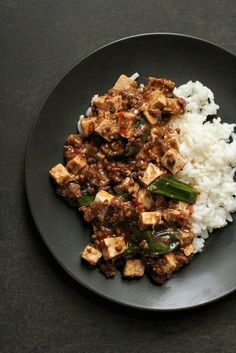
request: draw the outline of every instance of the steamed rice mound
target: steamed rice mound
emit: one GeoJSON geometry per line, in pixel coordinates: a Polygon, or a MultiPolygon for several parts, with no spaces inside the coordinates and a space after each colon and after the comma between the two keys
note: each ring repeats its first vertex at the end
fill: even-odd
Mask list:
{"type": "Polygon", "coordinates": [[[183,116],[175,118],[172,123],[175,128],[180,128],[180,152],[184,158],[188,161],[183,170],[178,173],[177,178],[196,187],[201,192],[194,207],[192,219],[192,225],[195,238],[193,242],[195,253],[201,251],[204,245],[205,240],[213,229],[222,227],[232,220],[231,213],[236,211],[236,182],[234,182],[234,176],[236,169],[236,135],[234,131],[236,124],[221,123],[221,118],[215,118],[211,121],[206,121],[208,116],[216,114],[219,106],[214,103],[214,96],[211,90],[204,86],[199,82],[194,82],[190,81],[175,90],[175,94],[183,98],[187,101],[186,112],[183,116]]]}

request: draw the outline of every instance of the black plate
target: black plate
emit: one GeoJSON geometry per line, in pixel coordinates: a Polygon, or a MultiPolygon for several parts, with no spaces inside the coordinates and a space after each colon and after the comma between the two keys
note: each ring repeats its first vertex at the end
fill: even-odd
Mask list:
{"type": "Polygon", "coordinates": [[[227,123],[232,123],[235,116],[235,103],[236,81],[235,75],[236,59],[232,54],[208,42],[195,38],[181,35],[160,33],[140,35],[119,40],[101,48],[86,57],[66,73],[54,87],[39,114],[33,127],[28,146],[26,166],[26,182],[28,198],[33,217],[41,235],[54,257],[69,274],[80,283],[101,296],[119,303],[138,308],[154,310],[168,310],[188,308],[211,302],[235,290],[236,286],[235,270],[236,266],[236,226],[235,222],[215,233],[208,241],[204,252],[194,258],[191,264],[183,268],[173,276],[171,280],[162,286],[153,286],[147,278],[137,281],[123,281],[119,273],[114,279],[108,280],[95,270],[90,270],[80,262],[80,253],[89,240],[89,227],[84,224],[76,212],[70,208],[56,196],[48,175],[48,170],[54,165],[63,160],[63,143],[68,134],[76,131],[76,124],[80,114],[86,112],[92,96],[97,93],[102,94],[112,86],[120,74],[124,73],[130,75],[135,72],[140,73],[141,81],[149,76],[165,76],[171,78],[179,85],[191,80],[198,80],[212,89],[215,94],[215,100],[220,106],[219,114],[227,123]]]}

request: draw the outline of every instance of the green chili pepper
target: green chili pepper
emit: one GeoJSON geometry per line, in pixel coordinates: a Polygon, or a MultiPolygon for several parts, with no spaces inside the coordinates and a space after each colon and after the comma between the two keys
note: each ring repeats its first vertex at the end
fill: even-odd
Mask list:
{"type": "Polygon", "coordinates": [[[155,194],[160,194],[169,198],[182,201],[187,203],[194,204],[196,200],[196,198],[199,193],[199,191],[194,188],[190,185],[171,178],[169,177],[164,177],[157,179],[150,184],[147,189],[147,191],[148,191],[155,194]]]}

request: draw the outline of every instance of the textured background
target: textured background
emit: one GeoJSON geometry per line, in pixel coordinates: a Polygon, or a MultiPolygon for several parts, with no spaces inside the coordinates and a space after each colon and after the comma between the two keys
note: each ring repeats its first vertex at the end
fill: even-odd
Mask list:
{"type": "Polygon", "coordinates": [[[26,143],[32,122],[41,103],[56,80],[67,68],[91,51],[106,43],[125,36],[146,32],[176,32],[198,36],[216,43],[236,54],[235,28],[236,12],[235,0],[189,1],[168,0],[160,1],[120,0],[60,1],[44,0],[38,1],[2,0],[0,4],[0,53],[1,60],[0,77],[0,122],[1,166],[0,251],[0,353],[94,353],[128,352],[205,353],[232,353],[236,351],[236,296],[233,294],[218,302],[196,310],[166,314],[141,312],[121,307],[97,297],[72,281],[59,267],[54,261],[43,244],[34,225],[27,205],[24,186],[24,163],[26,143]]]}

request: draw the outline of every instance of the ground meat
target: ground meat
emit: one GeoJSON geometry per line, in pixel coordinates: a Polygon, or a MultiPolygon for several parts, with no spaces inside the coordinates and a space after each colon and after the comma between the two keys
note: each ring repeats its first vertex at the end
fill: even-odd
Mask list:
{"type": "Polygon", "coordinates": [[[160,284],[164,283],[167,279],[168,278],[168,274],[167,274],[164,269],[165,263],[164,265],[163,257],[159,257],[155,258],[148,257],[144,259],[145,267],[147,272],[150,276],[154,282],[156,282],[160,284]]]}
{"type": "Polygon", "coordinates": [[[106,204],[98,202],[94,202],[92,205],[92,211],[95,217],[106,226],[110,225],[111,226],[117,225],[124,222],[132,221],[136,216],[135,208],[131,202],[129,201],[124,201],[119,197],[114,197],[109,204],[106,204]]]}
{"type": "Polygon", "coordinates": [[[179,251],[175,253],[176,266],[175,267],[171,267],[168,263],[165,256],[156,257],[152,258],[153,257],[147,257],[144,259],[145,265],[146,270],[151,277],[154,282],[161,284],[165,282],[172,274],[173,272],[178,270],[180,267],[189,262],[189,258],[184,255],[181,251],[179,251]]]}
{"type": "Polygon", "coordinates": [[[175,83],[172,81],[168,79],[164,78],[159,78],[149,77],[149,82],[147,86],[147,90],[159,90],[165,94],[169,96],[169,95],[173,95],[173,91],[175,87],[175,83]]]}
{"type": "Polygon", "coordinates": [[[71,205],[76,205],[79,203],[79,199],[81,196],[80,184],[72,182],[64,185],[60,186],[57,187],[57,193],[61,196],[65,198],[71,205]]]}
{"type": "Polygon", "coordinates": [[[91,141],[89,141],[85,143],[84,144],[80,149],[81,153],[84,154],[87,159],[90,157],[94,157],[94,156],[98,151],[98,149],[95,143],[91,141]]]}
{"type": "Polygon", "coordinates": [[[64,150],[64,156],[67,161],[75,157],[79,154],[81,153],[80,150],[80,149],[84,142],[85,142],[83,137],[77,134],[70,134],[67,138],[65,143],[64,150]]]}
{"type": "Polygon", "coordinates": [[[73,146],[69,145],[65,145],[64,148],[64,156],[67,161],[75,157],[79,154],[80,154],[80,150],[79,149],[75,149],[73,146]]]}
{"type": "Polygon", "coordinates": [[[131,90],[124,90],[120,92],[122,96],[123,104],[124,109],[127,110],[127,111],[132,109],[133,108],[137,110],[143,105],[144,101],[143,95],[141,93],[139,89],[135,89],[131,90]]]}
{"type": "Polygon", "coordinates": [[[84,143],[84,139],[81,135],[75,134],[71,134],[67,137],[66,141],[66,145],[74,147],[75,149],[79,149],[82,145],[84,143]]]}
{"type": "Polygon", "coordinates": [[[153,210],[159,209],[162,208],[166,208],[168,204],[168,202],[164,196],[160,195],[155,195],[154,200],[153,210]]]}
{"type": "Polygon", "coordinates": [[[89,223],[93,221],[94,219],[95,218],[91,208],[83,206],[79,208],[79,211],[82,212],[85,220],[86,221],[89,223]]]}
{"type": "Polygon", "coordinates": [[[92,163],[84,168],[83,172],[84,178],[84,179],[86,182],[88,187],[90,186],[103,187],[103,188],[109,184],[109,179],[103,168],[102,164],[99,162],[97,163],[92,163]]]}
{"type": "Polygon", "coordinates": [[[130,201],[124,201],[120,199],[122,198],[114,198],[109,205],[107,209],[107,212],[105,216],[104,222],[108,224],[117,224],[133,220],[136,215],[135,209],[133,205],[130,201]]]}
{"type": "Polygon", "coordinates": [[[124,179],[126,177],[130,176],[136,171],[136,167],[134,162],[129,164],[122,162],[119,161],[115,162],[107,163],[104,165],[106,172],[107,176],[111,182],[117,184],[121,183],[124,179]]]}
{"type": "Polygon", "coordinates": [[[106,261],[99,263],[99,270],[108,278],[114,277],[116,275],[117,269],[116,264],[114,262],[110,261],[108,261],[104,262],[106,261]]]}
{"type": "MultiPolygon", "coordinates": [[[[108,237],[110,237],[117,233],[110,227],[105,227],[104,225],[100,225],[100,223],[95,223],[93,226],[93,233],[92,238],[99,244],[100,241],[108,237]]],[[[93,212],[92,209],[91,212],[93,212]]]]}
{"type": "Polygon", "coordinates": [[[191,259],[191,257],[188,257],[184,255],[181,251],[177,251],[175,254],[176,258],[178,262],[178,269],[183,265],[188,263],[191,259]]]}

